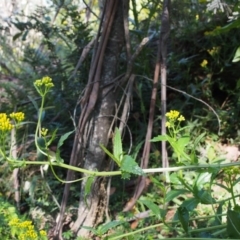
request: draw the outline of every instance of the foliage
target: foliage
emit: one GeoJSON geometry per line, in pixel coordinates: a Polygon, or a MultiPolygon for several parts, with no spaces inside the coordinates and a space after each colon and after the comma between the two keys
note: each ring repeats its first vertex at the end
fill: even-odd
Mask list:
{"type": "Polygon", "coordinates": [[[2,238],[7,239],[5,240],[10,239],[15,240],[13,239],[26,240],[36,239],[46,240],[47,236],[46,231],[43,230],[37,231],[34,226],[32,222],[32,221],[26,219],[26,217],[20,216],[17,212],[14,206],[9,203],[1,197],[0,198],[0,220],[1,224],[0,233],[2,238]]]}
{"type": "MultiPolygon", "coordinates": [[[[87,182],[84,194],[85,198],[90,192],[92,183],[96,176],[122,176],[116,179],[119,189],[110,197],[118,200],[111,202],[112,218],[116,216],[116,220],[104,223],[96,228],[88,228],[94,235],[107,239],[162,239],[166,238],[191,239],[219,238],[224,239],[239,239],[239,193],[237,187],[239,183],[239,166],[223,168],[222,162],[226,160],[213,149],[214,141],[229,143],[238,143],[239,139],[239,50],[239,32],[240,22],[237,14],[227,17],[225,12],[220,12],[229,6],[235,14],[239,12],[239,2],[231,1],[213,1],[205,1],[172,1],[171,13],[172,21],[168,61],[169,71],[168,92],[168,108],[180,110],[168,112],[168,134],[163,136],[159,135],[159,121],[161,113],[157,112],[152,142],[152,152],[150,160],[150,167],[158,167],[161,156],[159,149],[159,141],[169,142],[170,165],[175,167],[169,174],[169,179],[163,174],[148,174],[138,166],[137,159],[141,152],[147,126],[148,112],[150,101],[151,79],[153,72],[157,38],[153,37],[147,47],[143,49],[135,63],[134,72],[137,76],[132,96],[133,102],[128,124],[132,133],[132,139],[125,135],[122,139],[118,128],[115,129],[112,152],[105,146],[101,146],[103,150],[116,164],[117,171],[109,172],[96,172],[67,165],[72,145],[72,135],[75,124],[75,116],[81,111],[76,105],[86,83],[90,62],[90,56],[85,59],[80,68],[76,68],[84,46],[88,43],[93,33],[84,23],[77,6],[63,2],[62,6],[57,1],[48,8],[38,8],[32,15],[25,18],[20,14],[8,23],[18,30],[12,37],[2,34],[1,43],[1,74],[17,78],[16,82],[0,82],[0,87],[6,91],[1,99],[0,130],[1,163],[4,170],[3,185],[10,184],[5,169],[20,167],[24,184],[30,183],[30,187],[25,191],[23,199],[33,207],[37,205],[49,210],[51,215],[55,215],[57,202],[61,200],[61,190],[65,172],[61,169],[71,169],[87,175],[87,182]],[[151,183],[147,191],[139,200],[131,213],[119,213],[123,200],[128,198],[127,188],[122,186],[134,179],[135,175],[145,176],[151,183]],[[10,152],[10,131],[17,126],[18,145],[33,142],[19,154],[18,159],[12,159],[10,152]],[[214,108],[221,120],[220,136],[217,136],[218,127],[217,120],[209,110],[198,99],[202,100],[214,108]],[[127,146],[133,140],[133,152],[125,154],[127,146]],[[148,216],[142,219],[138,217],[138,213],[149,212],[148,216]],[[32,89],[32,81],[39,78],[35,85],[37,92],[32,89]],[[36,156],[34,160],[29,159],[33,149],[36,156]],[[46,186],[50,186],[54,190],[48,192],[46,186]],[[28,122],[23,122],[23,111],[28,122]],[[56,9],[56,18],[50,13],[56,9]],[[41,175],[38,168],[31,165],[40,165],[41,175]],[[17,111],[9,115],[16,106],[17,111]],[[200,167],[192,170],[193,165],[200,167]],[[32,133],[37,125],[34,137],[32,133]],[[6,160],[10,164],[5,168],[6,160]],[[186,126],[182,128],[183,120],[186,126]],[[201,148],[205,150],[202,155],[201,148]]],[[[155,1],[131,1],[132,14],[130,28],[131,48],[135,49],[143,38],[154,31],[157,37],[158,13],[161,9],[155,1]],[[140,11],[145,13],[140,17],[140,11]]],[[[7,201],[1,199],[1,211],[9,212],[6,216],[1,215],[1,236],[12,239],[26,222],[7,201]],[[16,222],[8,223],[16,217],[16,222]]],[[[76,205],[75,198],[79,191],[73,187],[71,204],[76,205]]],[[[74,239],[73,233],[66,230],[63,234],[64,239],[74,239]]],[[[121,61],[126,61],[124,53],[121,61]]],[[[119,63],[121,71],[125,71],[119,63]]]]}

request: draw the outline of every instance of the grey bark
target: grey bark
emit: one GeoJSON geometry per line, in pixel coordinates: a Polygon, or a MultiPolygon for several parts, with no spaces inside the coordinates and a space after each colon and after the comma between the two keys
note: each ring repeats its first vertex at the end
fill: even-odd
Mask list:
{"type": "MultiPolygon", "coordinates": [[[[91,116],[91,133],[88,140],[87,153],[85,159],[84,168],[91,170],[101,170],[105,158],[105,154],[100,147],[100,144],[107,146],[108,142],[108,134],[112,119],[108,117],[114,113],[114,104],[116,100],[116,93],[113,86],[117,84],[112,82],[118,73],[118,62],[120,54],[121,53],[124,40],[123,21],[123,9],[122,5],[124,1],[128,2],[128,0],[118,0],[118,4],[116,13],[110,36],[105,53],[103,67],[101,73],[99,93],[97,104],[91,116]]],[[[93,227],[102,221],[103,214],[105,210],[106,195],[105,188],[105,180],[98,178],[95,180],[90,194],[84,200],[84,193],[86,181],[82,181],[80,201],[78,212],[78,217],[73,226],[72,229],[79,236],[88,236],[89,234],[87,230],[79,227],[83,225],[93,227]]]]}

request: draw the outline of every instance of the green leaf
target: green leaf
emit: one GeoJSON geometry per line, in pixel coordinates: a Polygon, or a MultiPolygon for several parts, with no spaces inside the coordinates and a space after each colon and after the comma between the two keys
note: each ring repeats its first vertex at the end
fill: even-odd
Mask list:
{"type": "Polygon", "coordinates": [[[189,160],[189,161],[191,160],[190,156],[187,155],[184,151],[184,150],[181,145],[180,145],[175,141],[176,140],[166,135],[167,139],[167,140],[170,144],[175,152],[176,153],[179,155],[185,159],[183,160],[189,160]]]}
{"type": "Polygon", "coordinates": [[[120,163],[119,159],[114,156],[109,150],[108,152],[108,148],[107,150],[101,143],[100,146],[105,153],[113,160],[114,160],[119,167],[120,167],[120,163]]]}
{"type": "Polygon", "coordinates": [[[19,38],[22,34],[24,32],[20,32],[16,34],[13,36],[13,41],[14,41],[19,38]]]}
{"type": "Polygon", "coordinates": [[[46,144],[47,147],[50,146],[51,143],[55,140],[57,131],[58,131],[57,127],[51,135],[51,138],[50,139],[46,144]]]}
{"type": "Polygon", "coordinates": [[[217,29],[216,32],[223,33],[228,31],[234,28],[239,28],[240,26],[240,19],[238,19],[231,22],[231,23],[225,26],[220,29],[217,29]]]}
{"type": "MultiPolygon", "coordinates": [[[[219,225],[223,224],[222,223],[222,216],[215,216],[215,218],[214,222],[216,226],[219,225]]],[[[223,203],[220,203],[217,209],[216,214],[217,215],[221,215],[223,212],[223,204],[225,203],[221,202],[223,203]]]]}
{"type": "Polygon", "coordinates": [[[113,143],[113,154],[119,161],[121,163],[123,157],[123,153],[122,146],[121,136],[120,132],[118,128],[115,128],[115,133],[113,143]]]}
{"type": "Polygon", "coordinates": [[[92,185],[94,181],[95,177],[91,176],[89,177],[88,177],[85,184],[84,193],[84,200],[87,206],[87,202],[86,199],[89,194],[90,194],[92,185]]]}
{"type": "Polygon", "coordinates": [[[86,226],[82,226],[80,227],[88,230],[95,234],[97,236],[98,235],[98,231],[93,227],[86,226]]]}
{"type": "Polygon", "coordinates": [[[196,208],[199,203],[199,200],[195,198],[191,198],[186,200],[181,204],[181,207],[185,207],[188,211],[192,211],[196,208]]]}
{"type": "Polygon", "coordinates": [[[167,139],[167,135],[160,135],[156,137],[155,137],[149,141],[152,142],[165,141],[169,140],[167,139]]]}
{"type": "Polygon", "coordinates": [[[188,136],[183,136],[177,140],[177,144],[178,144],[180,148],[184,149],[189,142],[190,141],[190,137],[188,136]]]}
{"type": "Polygon", "coordinates": [[[203,189],[199,190],[201,191],[198,191],[197,195],[194,196],[199,199],[199,201],[203,204],[211,204],[216,203],[215,199],[213,198],[212,197],[209,191],[207,191],[203,189]]]}
{"type": "Polygon", "coordinates": [[[169,202],[175,198],[182,194],[188,193],[190,192],[185,189],[176,189],[178,190],[173,190],[169,191],[166,195],[165,201],[168,202],[169,202]]]}
{"type": "Polygon", "coordinates": [[[30,31],[26,30],[23,35],[22,37],[22,41],[25,41],[29,32],[30,31]]]}
{"type": "Polygon", "coordinates": [[[240,47],[238,47],[238,48],[232,61],[232,62],[236,62],[240,61],[240,47]]]}
{"type": "Polygon", "coordinates": [[[35,99],[34,99],[30,96],[29,95],[27,96],[30,101],[31,101],[33,105],[37,112],[38,110],[38,105],[35,99]]]}
{"type": "Polygon", "coordinates": [[[229,237],[240,239],[240,213],[229,209],[227,213],[227,232],[229,237]]]}
{"type": "Polygon", "coordinates": [[[100,225],[97,231],[99,235],[99,232],[101,236],[102,235],[104,234],[109,230],[115,227],[124,223],[123,221],[119,221],[116,220],[109,222],[103,225],[100,225]]]}
{"type": "Polygon", "coordinates": [[[203,133],[196,137],[196,138],[193,144],[192,150],[190,155],[191,157],[191,161],[193,164],[197,164],[198,162],[198,156],[196,154],[196,149],[202,139],[206,134],[205,132],[203,133]]]}
{"type": "Polygon", "coordinates": [[[180,221],[183,228],[186,233],[188,233],[189,223],[189,213],[186,207],[179,207],[177,210],[178,218],[180,221]]]}
{"type": "Polygon", "coordinates": [[[161,216],[161,214],[159,206],[150,200],[141,198],[141,199],[138,200],[138,201],[146,206],[151,210],[153,214],[159,217],[161,216]]]}
{"type": "Polygon", "coordinates": [[[132,157],[128,155],[125,155],[123,158],[121,165],[120,171],[121,170],[123,174],[122,177],[125,178],[129,178],[130,176],[130,174],[141,175],[141,176],[145,176],[145,173],[143,171],[138,165],[132,157]]]}
{"type": "Polygon", "coordinates": [[[206,172],[202,173],[198,174],[198,175],[195,181],[194,185],[196,185],[199,189],[203,187],[203,185],[210,182],[211,178],[211,176],[212,174],[208,172],[206,172]]]}
{"type": "Polygon", "coordinates": [[[57,148],[59,148],[63,145],[64,141],[76,130],[68,132],[61,136],[60,140],[58,142],[57,148]]]}

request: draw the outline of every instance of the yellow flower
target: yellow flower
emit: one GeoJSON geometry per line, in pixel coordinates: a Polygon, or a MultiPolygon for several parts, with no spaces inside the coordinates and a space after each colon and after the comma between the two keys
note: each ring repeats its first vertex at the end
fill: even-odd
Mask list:
{"type": "Polygon", "coordinates": [[[212,56],[218,53],[219,51],[219,47],[214,47],[211,49],[207,50],[210,55],[212,56]]]}
{"type": "Polygon", "coordinates": [[[13,218],[8,224],[9,226],[13,226],[18,224],[19,223],[19,219],[17,218],[13,218]]]}
{"type": "Polygon", "coordinates": [[[0,113],[0,131],[4,132],[7,131],[11,131],[14,126],[11,124],[10,120],[5,113],[0,113]]]}
{"type": "Polygon", "coordinates": [[[47,76],[46,76],[41,79],[36,80],[34,83],[34,85],[36,89],[42,97],[43,96],[53,87],[54,87],[54,85],[51,78],[47,76]]]}
{"type": "Polygon", "coordinates": [[[41,232],[39,232],[41,236],[47,236],[47,235],[46,231],[42,230],[39,231],[41,232]]]}
{"type": "Polygon", "coordinates": [[[48,129],[42,128],[41,130],[41,134],[43,137],[47,135],[48,131],[48,129]]]}
{"type": "Polygon", "coordinates": [[[170,122],[166,122],[165,126],[167,127],[167,128],[171,126],[170,122]]]}
{"type": "Polygon", "coordinates": [[[179,112],[175,110],[171,110],[171,111],[166,113],[166,117],[170,120],[176,120],[180,114],[179,112]]]}
{"type": "Polygon", "coordinates": [[[25,116],[23,112],[15,112],[17,113],[12,113],[11,112],[10,117],[18,122],[20,122],[24,120],[25,116]]]}
{"type": "Polygon", "coordinates": [[[208,62],[205,58],[200,65],[202,66],[200,67],[204,67],[203,68],[207,66],[208,62]]]}
{"type": "Polygon", "coordinates": [[[185,117],[181,115],[180,116],[177,120],[180,121],[178,122],[185,121],[185,117]]]}

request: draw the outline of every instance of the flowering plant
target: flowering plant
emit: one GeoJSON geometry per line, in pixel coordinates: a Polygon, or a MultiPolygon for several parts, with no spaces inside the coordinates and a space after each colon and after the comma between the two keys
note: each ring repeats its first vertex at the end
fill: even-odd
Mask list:
{"type": "Polygon", "coordinates": [[[186,164],[190,162],[191,161],[191,157],[186,153],[185,149],[188,144],[190,141],[190,137],[181,133],[187,127],[181,127],[181,122],[185,121],[185,117],[184,116],[179,113],[181,112],[174,110],[172,110],[166,113],[167,122],[166,120],[166,126],[168,130],[169,134],[164,135],[160,135],[156,137],[151,140],[152,142],[163,141],[168,141],[177,155],[178,163],[182,163],[186,164]]]}

